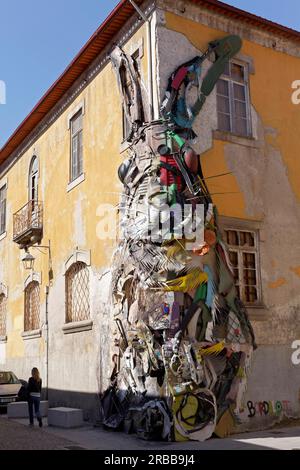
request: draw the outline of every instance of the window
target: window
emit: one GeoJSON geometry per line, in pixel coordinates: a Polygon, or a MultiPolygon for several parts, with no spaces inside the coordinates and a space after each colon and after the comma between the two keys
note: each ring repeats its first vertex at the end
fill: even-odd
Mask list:
{"type": "Polygon", "coordinates": [[[73,263],[66,273],[66,323],[80,322],[81,321],[88,320],[90,317],[89,285],[89,271],[87,265],[82,262],[73,263]]]}
{"type": "Polygon", "coordinates": [[[7,300],[5,295],[4,294],[0,294],[0,337],[5,337],[6,335],[6,314],[7,300]]]}
{"type": "Polygon", "coordinates": [[[28,196],[29,201],[37,201],[38,199],[38,172],[39,174],[38,167],[38,157],[34,156],[31,161],[29,171],[29,186],[28,184],[29,192],[29,198],[28,196]]]}
{"type": "Polygon", "coordinates": [[[39,171],[39,167],[38,158],[35,156],[33,156],[30,165],[29,170],[29,174],[28,179],[29,177],[28,191],[29,191],[28,195],[28,199],[30,203],[28,216],[29,218],[28,222],[30,222],[31,226],[35,226],[38,222],[39,213],[38,196],[38,187],[39,171]]]}
{"type": "Polygon", "coordinates": [[[71,157],[70,180],[71,182],[75,180],[83,174],[83,137],[82,139],[83,132],[82,130],[83,126],[83,114],[81,108],[74,116],[70,121],[71,139],[71,157]]]}
{"type": "Polygon", "coordinates": [[[258,244],[258,233],[254,231],[238,230],[232,229],[225,230],[227,243],[229,248],[229,253],[230,259],[234,273],[235,282],[239,297],[246,304],[257,304],[261,303],[261,292],[259,278],[259,267],[258,244]]]}
{"type": "Polygon", "coordinates": [[[0,235],[2,235],[6,230],[6,203],[7,193],[7,189],[6,185],[1,188],[0,189],[0,235]]]}
{"type": "Polygon", "coordinates": [[[33,281],[29,283],[25,289],[25,304],[24,327],[25,332],[29,331],[38,330],[40,326],[40,286],[37,281],[33,281]]]}
{"type": "Polygon", "coordinates": [[[217,101],[218,123],[218,129],[222,131],[226,131],[243,136],[251,136],[251,124],[249,99],[248,70],[247,66],[234,62],[230,62],[226,67],[222,76],[217,83],[217,101]]]}

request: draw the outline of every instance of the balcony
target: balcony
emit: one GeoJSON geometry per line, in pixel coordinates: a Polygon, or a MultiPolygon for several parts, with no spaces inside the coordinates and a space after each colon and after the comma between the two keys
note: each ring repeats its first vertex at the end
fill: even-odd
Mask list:
{"type": "Polygon", "coordinates": [[[17,212],[13,216],[13,241],[18,244],[24,246],[29,246],[40,242],[42,238],[43,228],[43,204],[40,202],[35,200],[31,200],[17,212]]]}

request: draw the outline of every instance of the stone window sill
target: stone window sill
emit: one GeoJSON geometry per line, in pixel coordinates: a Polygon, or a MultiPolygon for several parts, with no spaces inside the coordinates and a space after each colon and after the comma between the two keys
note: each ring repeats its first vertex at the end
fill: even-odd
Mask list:
{"type": "Polygon", "coordinates": [[[38,330],[34,330],[23,332],[21,336],[22,336],[23,340],[27,340],[39,338],[43,335],[42,334],[41,329],[36,329],[38,330]]]}
{"type": "Polygon", "coordinates": [[[265,321],[269,319],[268,309],[267,309],[265,305],[261,304],[259,305],[245,305],[247,311],[249,316],[250,321],[265,321]]]}
{"type": "Polygon", "coordinates": [[[0,241],[4,239],[5,237],[6,239],[7,233],[6,231],[4,232],[0,235],[0,241]]]}
{"type": "Polygon", "coordinates": [[[69,192],[71,191],[80,184],[84,181],[85,181],[85,175],[84,173],[78,177],[74,180],[68,184],[67,188],[67,192],[69,192]]]}
{"type": "Polygon", "coordinates": [[[7,336],[5,335],[0,335],[0,344],[7,343],[7,336]]]}
{"type": "Polygon", "coordinates": [[[93,326],[93,321],[91,320],[85,320],[87,321],[74,322],[65,324],[62,328],[64,334],[70,334],[87,331],[92,330],[93,326]]]}
{"type": "Polygon", "coordinates": [[[259,148],[261,147],[261,143],[253,137],[242,136],[234,134],[230,132],[224,131],[217,130],[213,131],[213,138],[217,140],[220,140],[229,142],[249,147],[254,148],[259,148]]]}

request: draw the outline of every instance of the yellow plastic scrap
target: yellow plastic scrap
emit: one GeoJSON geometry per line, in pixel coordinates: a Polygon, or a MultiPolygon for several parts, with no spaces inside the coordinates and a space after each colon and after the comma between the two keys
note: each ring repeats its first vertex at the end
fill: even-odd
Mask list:
{"type": "Polygon", "coordinates": [[[221,342],[214,344],[214,345],[207,348],[201,348],[198,352],[199,355],[202,356],[213,355],[217,355],[221,353],[225,347],[225,341],[221,341],[221,342]]]}
{"type": "Polygon", "coordinates": [[[244,368],[240,366],[238,369],[236,376],[238,378],[242,379],[246,377],[246,374],[244,368]]]}
{"type": "Polygon", "coordinates": [[[169,260],[175,260],[184,263],[186,262],[188,254],[184,247],[185,242],[181,243],[183,242],[178,240],[176,244],[169,245],[166,252],[166,255],[169,260]]]}
{"type": "Polygon", "coordinates": [[[183,251],[183,247],[182,246],[178,244],[175,244],[168,247],[167,252],[166,254],[169,259],[174,258],[175,258],[177,254],[183,251]]]}
{"type": "MultiPolygon", "coordinates": [[[[193,395],[189,395],[187,399],[184,407],[181,412],[181,414],[185,421],[182,425],[186,431],[191,431],[194,429],[196,420],[197,412],[199,405],[197,398],[193,395]]],[[[173,396],[173,400],[172,411],[174,417],[180,408],[185,397],[184,395],[173,396]]],[[[180,442],[189,441],[188,437],[182,435],[175,426],[174,430],[175,440],[176,442],[180,442]]]]}
{"type": "Polygon", "coordinates": [[[208,275],[199,268],[193,268],[188,274],[166,282],[165,291],[183,292],[185,293],[197,288],[199,285],[208,281],[208,275]]]}

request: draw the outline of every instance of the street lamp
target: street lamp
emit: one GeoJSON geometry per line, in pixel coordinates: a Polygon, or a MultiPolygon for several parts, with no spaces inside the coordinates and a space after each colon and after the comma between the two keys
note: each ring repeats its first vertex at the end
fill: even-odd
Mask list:
{"type": "Polygon", "coordinates": [[[25,270],[33,270],[35,259],[29,252],[27,248],[25,251],[25,254],[22,259],[23,265],[25,270]]]}
{"type": "MultiPolygon", "coordinates": [[[[48,270],[49,284],[46,288],[46,317],[45,321],[46,331],[46,395],[48,398],[48,387],[49,365],[49,333],[48,310],[48,304],[49,286],[52,285],[53,277],[52,262],[50,241],[49,239],[49,245],[44,246],[40,245],[37,246],[31,245],[30,248],[39,250],[42,254],[46,254],[41,250],[45,249],[48,253],[48,270]]],[[[35,258],[29,251],[27,246],[24,245],[20,248],[24,249],[25,253],[21,259],[25,270],[33,270],[34,266],[35,258]]]]}
{"type": "MultiPolygon", "coordinates": [[[[29,251],[28,246],[24,246],[22,247],[25,251],[24,255],[21,259],[25,270],[33,270],[34,266],[35,258],[29,251]]],[[[49,258],[48,263],[48,267],[49,281],[50,283],[53,279],[52,262],[51,254],[50,241],[49,239],[49,245],[45,246],[40,245],[38,246],[31,245],[29,249],[36,249],[40,251],[42,252],[40,253],[46,254],[41,250],[45,248],[48,252],[49,258]]]]}

